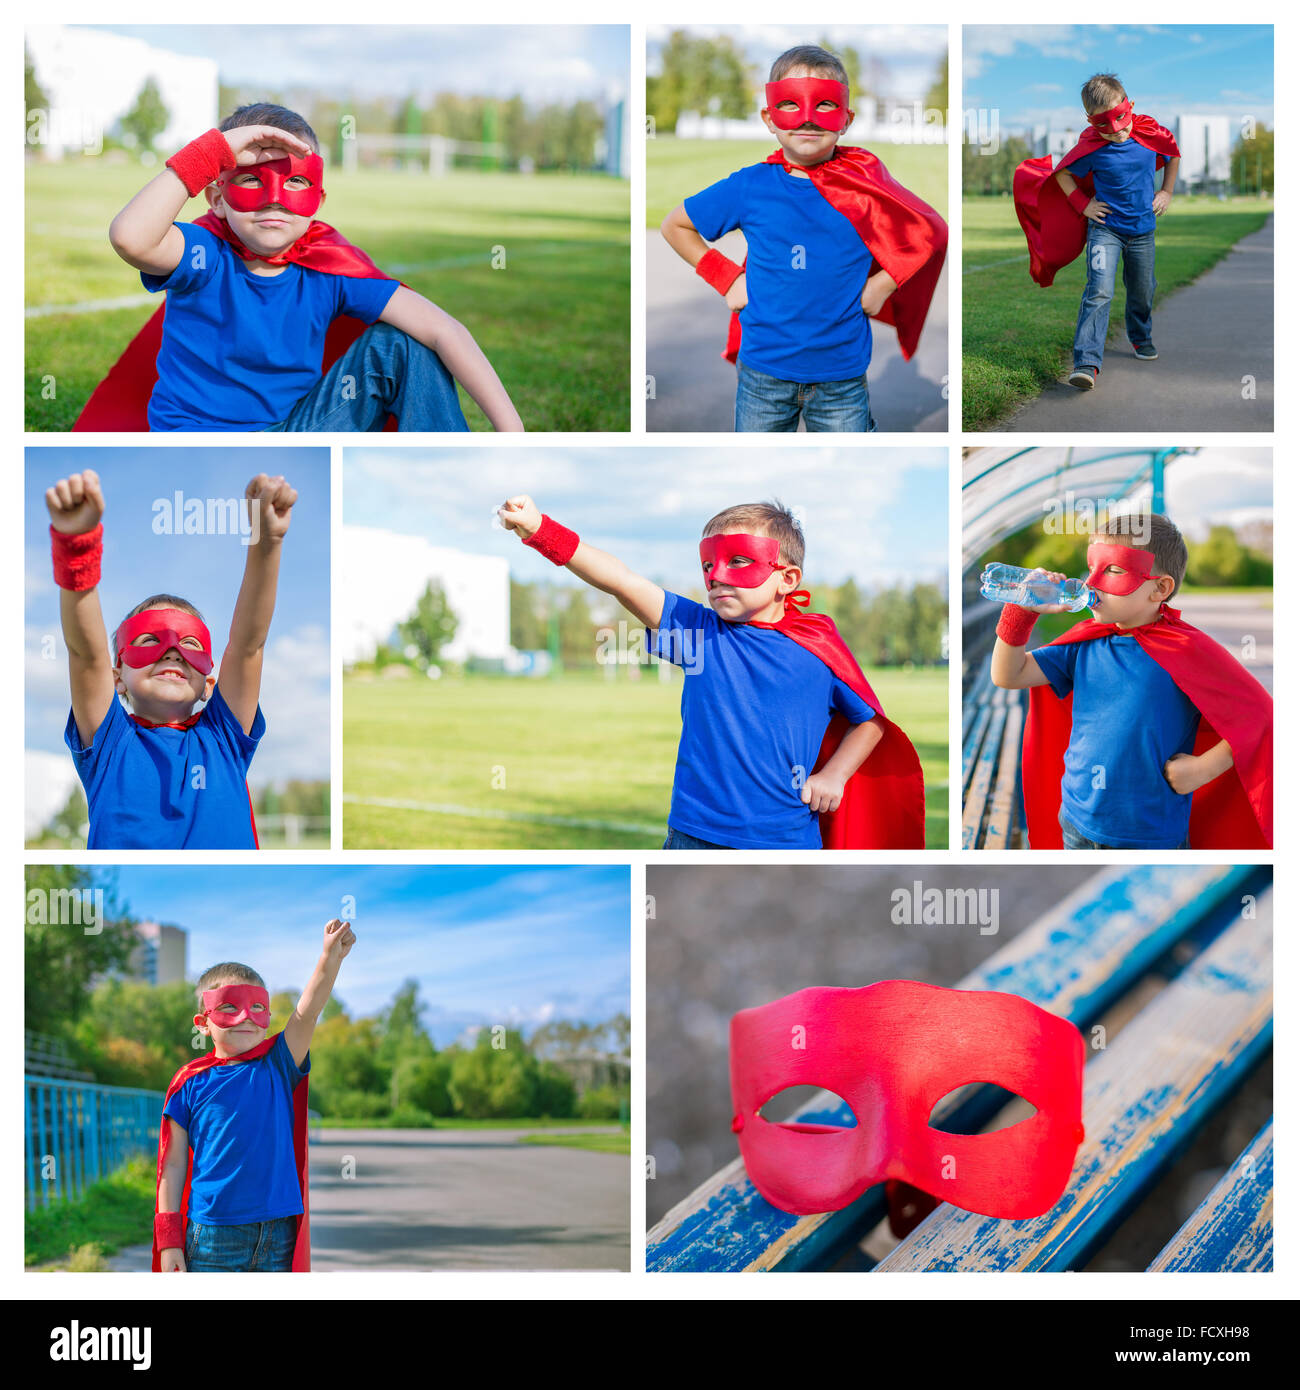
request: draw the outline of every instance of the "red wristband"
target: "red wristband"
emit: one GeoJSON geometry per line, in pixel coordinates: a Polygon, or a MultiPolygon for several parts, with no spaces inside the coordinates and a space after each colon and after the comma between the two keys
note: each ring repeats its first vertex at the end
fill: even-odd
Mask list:
{"type": "Polygon", "coordinates": [[[1092,199],[1091,195],[1081,187],[1077,187],[1067,195],[1067,199],[1073,209],[1082,215],[1092,199]]]}
{"type": "Polygon", "coordinates": [[[1025,646],[1039,616],[1037,612],[1009,603],[1004,605],[996,631],[998,637],[1010,646],[1021,647],[1025,646]]]}
{"type": "Polygon", "coordinates": [[[580,543],[578,535],[555,521],[547,515],[543,515],[540,527],[524,544],[536,550],[555,565],[562,566],[568,563],[580,543]]]}
{"type": "Polygon", "coordinates": [[[172,1249],[184,1249],[185,1219],[180,1212],[155,1212],[154,1233],[156,1245],[159,1250],[172,1249]]]}
{"type": "Polygon", "coordinates": [[[165,164],[179,177],[191,196],[195,196],[224,171],[237,167],[237,160],[224,134],[216,129],[212,129],[189,143],[169,159],[165,164]]]}
{"type": "Polygon", "coordinates": [[[82,591],[96,587],[100,583],[101,570],[103,527],[101,522],[88,532],[73,534],[59,532],[51,525],[50,529],[54,576],[57,585],[65,590],[82,591]]]}
{"type": "Polygon", "coordinates": [[[715,249],[710,248],[695,266],[695,272],[724,297],[734,282],[743,272],[743,267],[731,260],[715,249]]]}

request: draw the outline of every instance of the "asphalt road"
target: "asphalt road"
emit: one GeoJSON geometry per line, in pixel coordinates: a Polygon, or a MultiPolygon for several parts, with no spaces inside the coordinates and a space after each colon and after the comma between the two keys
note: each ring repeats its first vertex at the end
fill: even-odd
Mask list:
{"type": "MultiPolygon", "coordinates": [[[[310,1147],[312,1272],[364,1271],[630,1269],[630,1160],[623,1156],[517,1143],[522,1135],[550,1132],[533,1128],[480,1130],[324,1129],[315,1133],[310,1147]]],[[[108,1260],[111,1269],[149,1269],[149,1248],[133,1246],[108,1260]]]]}
{"type": "MultiPolygon", "coordinates": [[[[736,369],[720,357],[727,338],[728,314],[721,297],[690,270],[655,230],[646,231],[647,301],[647,373],[654,381],[654,396],[646,401],[647,431],[733,431],[736,369]]],[[[947,402],[941,391],[948,368],[948,282],[946,265],[934,297],[918,349],[911,362],[904,362],[892,327],[873,325],[873,351],[867,379],[871,406],[879,431],[940,432],[947,428],[947,402]]],[[[733,231],[716,244],[723,254],[740,263],[745,257],[743,234],[733,231]]]]}
{"type": "Polygon", "coordinates": [[[1220,595],[1186,596],[1179,594],[1173,599],[1172,606],[1180,611],[1186,620],[1205,631],[1241,661],[1248,671],[1271,692],[1273,688],[1273,608],[1263,605],[1255,595],[1220,595]]]}
{"type": "MultiPolygon", "coordinates": [[[[997,429],[1017,432],[1150,431],[1273,431],[1274,425],[1274,229],[1272,217],[1263,228],[1239,241],[1227,256],[1197,280],[1156,304],[1153,325],[1159,360],[1145,363],[1135,358],[1123,333],[1106,347],[1101,373],[1093,390],[1081,391],[1062,382],[1054,383],[997,429]],[[1253,378],[1253,399],[1244,394],[1246,377],[1253,378]]],[[[1161,273],[1157,238],[1156,274],[1161,273]]],[[[1067,312],[1076,314],[1078,305],[1072,302],[1067,312]]]]}

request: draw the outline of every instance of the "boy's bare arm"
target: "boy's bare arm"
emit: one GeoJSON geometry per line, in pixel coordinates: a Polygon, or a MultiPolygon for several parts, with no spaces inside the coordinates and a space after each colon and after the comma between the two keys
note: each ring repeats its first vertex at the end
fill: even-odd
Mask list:
{"type": "Polygon", "coordinates": [[[1180,795],[1187,795],[1214,780],[1232,767],[1234,760],[1231,748],[1226,740],[1222,740],[1199,755],[1179,754],[1168,760],[1164,766],[1164,774],[1171,788],[1180,795]]]}
{"type": "MultiPolygon", "coordinates": [[[[682,203],[666,216],[661,224],[660,232],[675,252],[694,269],[708,252],[710,247],[693,225],[682,203]]],[[[729,308],[736,312],[747,306],[746,276],[742,273],[734,280],[724,296],[729,308]]]]}
{"type": "Polygon", "coordinates": [[[343,960],[357,940],[350,926],[336,918],[325,925],[323,949],[311,976],[284,1030],[286,1044],[296,1065],[300,1067],[309,1050],[316,1023],[330,996],[343,960]]]}
{"type": "MultiPolygon", "coordinates": [[[[579,540],[577,548],[565,567],[590,585],[614,597],[641,622],[651,628],[657,627],[662,616],[666,594],[660,586],[631,570],[617,558],[579,540]]],[[[542,523],[542,514],[530,497],[522,495],[509,499],[500,510],[501,522],[525,541],[535,535],[542,523]]]]}
{"type": "MultiPolygon", "coordinates": [[[[1083,216],[1092,222],[1104,223],[1110,206],[1093,197],[1081,210],[1083,216]]],[[[1069,199],[1079,188],[1079,182],[1066,170],[1058,170],[1053,176],[1069,199]]]]}
{"type": "MultiPolygon", "coordinates": [[[[187,1131],[169,1116],[163,1122],[169,1126],[169,1142],[167,1158],[159,1177],[157,1203],[157,1211],[165,1213],[176,1213],[180,1211],[189,1157],[189,1141],[187,1131]]],[[[186,1271],[183,1250],[176,1247],[168,1247],[161,1251],[161,1272],[186,1271]]]]}
{"type": "Polygon", "coordinates": [[[884,731],[875,718],[853,727],[845,734],[836,750],[819,771],[809,776],[801,789],[801,800],[815,812],[831,812],[838,808],[847,781],[864,763],[882,739],[884,731]]]}
{"type": "MultiPolygon", "coordinates": [[[[60,615],[63,635],[68,654],[71,701],[74,719],[83,748],[90,746],[115,697],[115,684],[106,631],[97,587],[79,590],[60,588],[60,615]]],[[[97,528],[104,512],[104,500],[97,472],[87,470],[60,480],[44,494],[53,528],[62,535],[82,535],[97,528]]]]}
{"type": "Polygon", "coordinates": [[[1167,210],[1174,194],[1180,157],[1176,156],[1166,162],[1162,185],[1153,198],[1153,210],[1158,217],[1167,210]]]}
{"type": "Polygon", "coordinates": [[[400,330],[437,353],[449,371],[481,408],[496,432],[522,432],[524,427],[516,409],[492,366],[467,329],[435,304],[404,286],[398,286],[378,320],[400,330]]]}
{"type": "Polygon", "coordinates": [[[1000,637],[996,639],[991,661],[991,678],[994,685],[1006,689],[1022,689],[1048,684],[1047,678],[1032,655],[1024,645],[1014,646],[1009,644],[1000,637]]]}
{"type": "Polygon", "coordinates": [[[244,575],[232,618],[229,639],[222,657],[218,683],[222,696],[246,734],[251,732],[258,706],[264,650],[275,608],[282,543],[289,527],[292,507],[298,495],[282,476],[258,475],[249,482],[245,493],[252,523],[257,529],[257,542],[247,547],[244,575]]]}

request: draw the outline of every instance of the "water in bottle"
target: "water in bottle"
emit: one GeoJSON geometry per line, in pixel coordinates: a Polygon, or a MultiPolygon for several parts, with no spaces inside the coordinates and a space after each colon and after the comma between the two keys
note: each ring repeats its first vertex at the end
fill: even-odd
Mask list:
{"type": "Polygon", "coordinates": [[[981,594],[994,601],[1030,607],[1060,603],[1073,613],[1096,605],[1099,596],[1081,579],[1073,578],[1057,581],[1025,568],[1003,563],[989,563],[981,574],[981,594]]]}

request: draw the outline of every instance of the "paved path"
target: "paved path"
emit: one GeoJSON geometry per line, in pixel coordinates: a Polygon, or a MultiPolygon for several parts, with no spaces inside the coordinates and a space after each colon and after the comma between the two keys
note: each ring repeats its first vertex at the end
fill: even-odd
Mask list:
{"type": "Polygon", "coordinates": [[[1263,604],[1255,594],[1198,596],[1179,594],[1172,600],[1172,606],[1180,610],[1187,621],[1204,630],[1241,661],[1248,671],[1271,692],[1273,688],[1273,609],[1263,604]]]}
{"type": "MultiPolygon", "coordinates": [[[[1161,356],[1154,362],[1137,361],[1122,333],[1106,347],[1101,374],[1093,391],[1082,391],[1058,381],[996,429],[1018,432],[1137,431],[1271,431],[1274,427],[1274,230],[1272,217],[1261,229],[1238,242],[1226,257],[1193,283],[1157,302],[1154,317],[1155,342],[1161,356]],[[1243,378],[1255,379],[1255,399],[1243,399],[1243,378]]],[[[1157,278],[1160,263],[1157,241],[1157,278]]]]}
{"type": "MultiPolygon", "coordinates": [[[[315,1133],[310,1147],[312,1271],[611,1269],[625,1271],[630,1267],[630,1158],[519,1142],[521,1135],[576,1131],[568,1126],[562,1131],[529,1129],[452,1130],[324,1129],[315,1133]],[[342,1176],[349,1155],[353,1177],[342,1176]]],[[[121,1251],[107,1262],[112,1270],[148,1270],[151,1252],[144,1246],[121,1251]]]]}
{"type": "MultiPolygon", "coordinates": [[[[655,379],[655,397],[646,401],[648,431],[729,431],[733,430],[736,372],[720,355],[727,339],[727,308],[715,291],[698,279],[655,230],[646,231],[647,299],[647,373],[655,379]]],[[[910,363],[903,360],[893,328],[882,325],[873,327],[873,353],[868,378],[872,410],[880,431],[944,431],[947,426],[947,402],[940,393],[948,367],[947,269],[945,265],[918,349],[910,363]]],[[[737,263],[745,258],[745,242],[740,232],[730,233],[715,245],[737,263]]]]}

